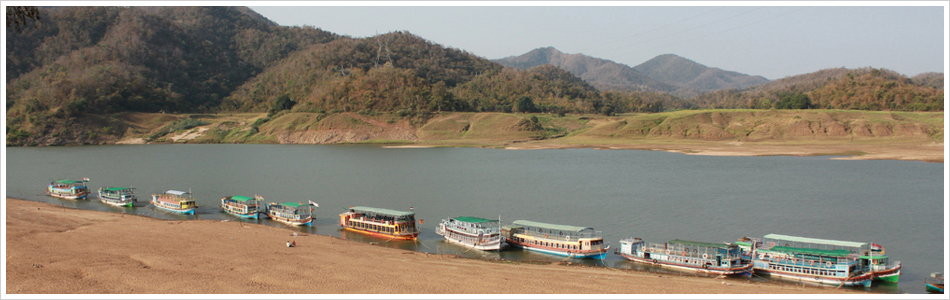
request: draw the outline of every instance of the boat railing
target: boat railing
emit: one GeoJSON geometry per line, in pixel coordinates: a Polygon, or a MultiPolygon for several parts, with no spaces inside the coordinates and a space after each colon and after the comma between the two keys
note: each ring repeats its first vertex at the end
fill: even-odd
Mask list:
{"type": "Polygon", "coordinates": [[[872,271],[882,271],[891,269],[902,266],[900,261],[891,261],[884,265],[871,265],[870,267],[872,271]]]}
{"type": "Polygon", "coordinates": [[[534,237],[549,239],[571,241],[575,241],[582,238],[586,239],[591,238],[602,238],[602,231],[586,232],[571,232],[566,234],[562,234],[540,233],[526,230],[524,231],[513,232],[515,233],[522,234],[534,237]]]}

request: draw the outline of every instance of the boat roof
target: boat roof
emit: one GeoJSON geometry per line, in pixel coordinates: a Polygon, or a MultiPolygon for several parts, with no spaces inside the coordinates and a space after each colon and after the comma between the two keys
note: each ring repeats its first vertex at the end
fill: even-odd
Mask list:
{"type": "Polygon", "coordinates": [[[239,195],[235,195],[230,197],[231,200],[240,201],[247,201],[254,200],[254,198],[239,195]]]}
{"type": "Polygon", "coordinates": [[[278,205],[293,207],[298,207],[308,205],[310,204],[305,204],[297,202],[283,202],[285,203],[281,203],[278,205]]]}
{"type": "Polygon", "coordinates": [[[776,239],[794,242],[808,243],[815,244],[822,244],[839,246],[848,247],[864,247],[868,243],[853,242],[832,240],[809,238],[799,237],[783,235],[773,234],[769,234],[764,236],[764,238],[776,239]]]}
{"type": "Polygon", "coordinates": [[[169,190],[164,193],[169,194],[171,194],[181,196],[181,195],[190,194],[190,192],[181,191],[175,190],[169,190]]]}
{"type": "Polygon", "coordinates": [[[393,210],[389,209],[377,208],[361,206],[354,206],[349,209],[354,211],[366,213],[374,213],[384,215],[400,216],[407,215],[414,215],[414,212],[409,212],[393,210]]]}
{"type": "Polygon", "coordinates": [[[888,258],[888,256],[884,255],[873,255],[871,256],[865,255],[861,256],[858,258],[865,259],[881,259],[888,258]]]}
{"type": "Polygon", "coordinates": [[[556,230],[567,231],[581,231],[587,229],[594,230],[589,227],[584,227],[565,225],[550,224],[546,223],[538,222],[523,220],[517,220],[512,223],[518,225],[529,227],[537,227],[556,230]]]}
{"type": "Polygon", "coordinates": [[[711,248],[727,249],[732,247],[732,245],[724,243],[715,243],[701,242],[684,240],[680,240],[672,240],[667,243],[672,244],[681,244],[695,246],[711,248]]]}
{"type": "Polygon", "coordinates": [[[852,253],[850,251],[842,249],[831,250],[827,250],[807,248],[790,247],[782,246],[774,246],[769,249],[769,251],[782,252],[804,254],[820,256],[840,257],[848,256],[852,253]]]}
{"type": "Polygon", "coordinates": [[[461,216],[463,217],[458,217],[454,218],[455,220],[463,222],[474,223],[499,222],[498,221],[500,220],[494,220],[475,217],[465,216],[461,216]]]}
{"type": "Polygon", "coordinates": [[[109,188],[104,188],[104,190],[109,191],[120,191],[129,189],[133,189],[129,187],[107,187],[109,188]]]}
{"type": "Polygon", "coordinates": [[[82,183],[85,181],[77,180],[72,180],[63,179],[59,180],[57,180],[53,181],[56,183],[63,184],[71,184],[82,183]]]}

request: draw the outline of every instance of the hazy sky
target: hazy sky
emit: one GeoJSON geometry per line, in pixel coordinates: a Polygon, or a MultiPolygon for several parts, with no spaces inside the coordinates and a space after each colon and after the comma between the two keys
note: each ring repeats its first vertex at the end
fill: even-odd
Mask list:
{"type": "MultiPolygon", "coordinates": [[[[945,67],[945,2],[916,2],[934,6],[907,6],[906,2],[889,2],[890,6],[773,6],[768,2],[714,2],[707,6],[701,2],[685,6],[645,6],[645,2],[620,2],[606,3],[613,6],[596,6],[583,2],[519,2],[517,6],[462,6],[458,3],[415,2],[416,6],[250,6],[254,10],[281,25],[311,25],[334,33],[356,37],[366,37],[393,31],[407,31],[444,46],[460,49],[490,59],[521,55],[535,48],[552,46],[565,53],[580,53],[634,66],[662,54],[672,53],[708,66],[774,79],[836,67],[858,68],[864,67],[887,68],[909,76],[925,72],[943,72],[945,67]]],[[[291,5],[312,5],[306,2],[290,2],[291,5]]],[[[486,5],[512,5],[505,2],[494,2],[486,5]]],[[[810,5],[827,5],[820,1],[810,5]]],[[[838,5],[855,5],[848,1],[838,5]]]]}

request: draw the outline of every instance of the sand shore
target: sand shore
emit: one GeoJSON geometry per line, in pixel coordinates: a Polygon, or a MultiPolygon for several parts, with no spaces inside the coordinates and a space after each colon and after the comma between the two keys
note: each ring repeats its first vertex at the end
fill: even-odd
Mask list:
{"type": "Polygon", "coordinates": [[[302,235],[294,238],[290,230],[266,226],[216,220],[172,221],[118,213],[80,210],[44,203],[6,198],[6,294],[549,294],[863,294],[859,291],[788,284],[753,282],[746,279],[718,279],[679,275],[659,275],[645,272],[555,264],[545,265],[511,262],[493,262],[413,252],[316,235],[302,235]],[[287,248],[285,242],[293,238],[299,246],[287,248]]]}

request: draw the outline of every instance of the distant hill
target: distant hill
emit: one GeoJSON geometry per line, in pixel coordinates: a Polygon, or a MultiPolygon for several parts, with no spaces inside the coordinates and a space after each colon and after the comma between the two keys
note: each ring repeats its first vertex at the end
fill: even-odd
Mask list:
{"type": "Polygon", "coordinates": [[[512,56],[494,60],[504,66],[520,69],[526,69],[547,64],[557,66],[581,78],[600,90],[631,91],[651,91],[672,92],[678,87],[655,80],[636,71],[628,66],[611,61],[592,57],[581,54],[566,54],[552,47],[537,48],[519,56],[512,56]]]}
{"type": "Polygon", "coordinates": [[[766,84],[742,90],[736,89],[721,90],[705,93],[691,99],[690,102],[701,108],[758,108],[763,109],[774,108],[779,101],[801,94],[807,101],[809,108],[872,110],[932,111],[944,111],[944,96],[942,86],[942,74],[936,73],[923,74],[910,78],[890,70],[871,68],[848,69],[844,68],[833,68],[784,78],[772,81],[766,84]]]}
{"type": "Polygon", "coordinates": [[[768,83],[769,80],[761,76],[753,76],[731,71],[708,67],[685,58],[672,54],[663,54],[632,68],[636,71],[658,81],[677,86],[687,90],[702,92],[725,89],[741,89],[768,83]]]}
{"type": "Polygon", "coordinates": [[[705,66],[672,54],[661,55],[632,68],[626,65],[581,54],[566,54],[552,47],[535,49],[520,56],[513,56],[494,60],[505,66],[523,69],[545,64],[550,64],[564,69],[591,83],[592,86],[604,91],[644,91],[665,92],[681,98],[686,99],[704,92],[722,89],[741,88],[763,84],[769,81],[763,77],[747,75],[705,66]]]}

